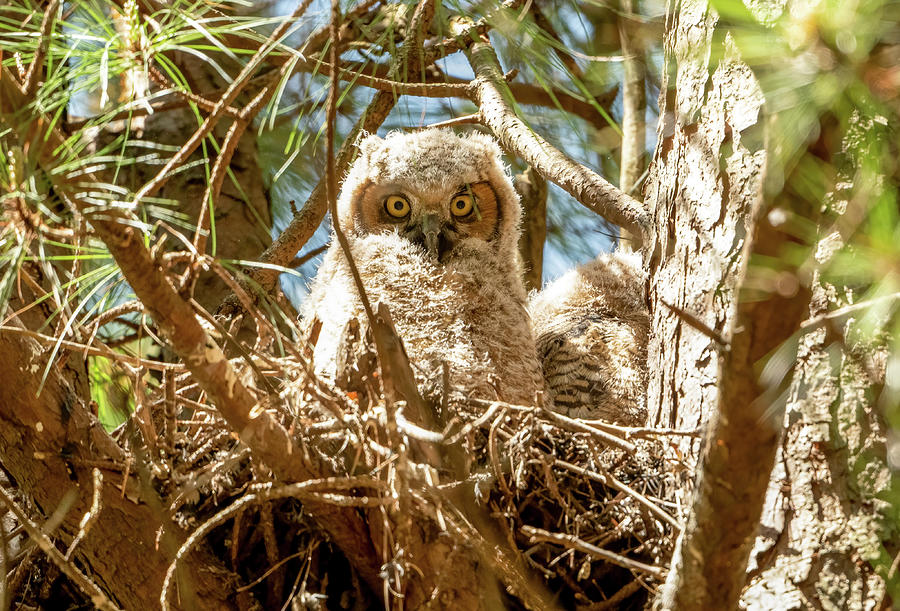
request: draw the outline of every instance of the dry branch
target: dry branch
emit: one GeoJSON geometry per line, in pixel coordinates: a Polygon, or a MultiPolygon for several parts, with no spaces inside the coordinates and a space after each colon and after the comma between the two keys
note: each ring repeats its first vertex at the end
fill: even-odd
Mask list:
{"type": "Polygon", "coordinates": [[[506,150],[514,153],[528,163],[546,178],[560,186],[581,203],[610,221],[637,235],[646,236],[650,229],[649,217],[643,205],[612,185],[596,173],[566,156],[535,132],[519,118],[513,109],[516,102],[512,96],[506,83],[496,55],[489,41],[484,37],[473,42],[467,51],[467,56],[476,76],[471,92],[472,99],[479,107],[484,123],[492,130],[506,150]]]}
{"type": "MultiPolygon", "coordinates": [[[[229,425],[263,462],[283,480],[302,481],[329,475],[323,466],[308,463],[294,445],[288,433],[259,403],[254,395],[243,385],[222,351],[206,333],[195,316],[193,309],[177,292],[144,245],[137,228],[139,220],[122,208],[102,210],[99,215],[93,204],[83,199],[83,182],[100,183],[99,179],[91,174],[82,174],[76,183],[61,173],[53,171],[60,159],[54,152],[68,149],[58,130],[47,128],[51,124],[42,116],[24,125],[17,124],[7,115],[3,118],[15,128],[22,142],[42,141],[47,143],[39,149],[39,162],[59,193],[69,198],[86,217],[109,250],[123,274],[173,350],[183,361],[229,425]]],[[[363,521],[355,511],[320,503],[308,503],[307,508],[344,552],[375,592],[381,582],[378,576],[380,565],[376,558],[363,521]]],[[[0,77],[0,108],[26,108],[29,102],[6,67],[0,77]]]]}

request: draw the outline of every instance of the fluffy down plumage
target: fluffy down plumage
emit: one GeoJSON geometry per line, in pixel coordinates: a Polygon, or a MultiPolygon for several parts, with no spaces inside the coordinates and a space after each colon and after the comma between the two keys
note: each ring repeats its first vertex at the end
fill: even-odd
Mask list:
{"type": "MultiPolygon", "coordinates": [[[[452,386],[477,397],[529,404],[544,386],[525,303],[526,298],[516,254],[520,209],[517,196],[501,162],[499,149],[493,139],[477,133],[462,137],[448,130],[426,130],[412,134],[393,134],[384,139],[370,136],[360,143],[360,156],[351,167],[339,197],[338,216],[350,242],[370,302],[387,304],[417,375],[424,384],[433,383],[441,374],[443,362],[449,365],[452,386]],[[439,258],[403,235],[416,220],[418,205],[436,213],[461,185],[487,182],[496,196],[499,212],[495,232],[486,239],[465,236],[452,241],[439,258]],[[413,209],[408,221],[374,229],[359,222],[359,205],[373,185],[383,185],[408,196],[413,209]]],[[[365,324],[365,315],[344,254],[334,239],[310,288],[302,313],[307,321],[317,318],[323,323],[313,357],[316,370],[327,378],[335,378],[341,334],[351,317],[365,324]]]]}
{"type": "Polygon", "coordinates": [[[606,255],[569,272],[533,296],[529,304],[538,351],[551,400],[555,410],[573,417],[601,419],[627,425],[642,425],[646,417],[645,392],[647,382],[646,349],[649,326],[649,315],[643,297],[643,277],[638,254],[618,252],[606,255]]]}

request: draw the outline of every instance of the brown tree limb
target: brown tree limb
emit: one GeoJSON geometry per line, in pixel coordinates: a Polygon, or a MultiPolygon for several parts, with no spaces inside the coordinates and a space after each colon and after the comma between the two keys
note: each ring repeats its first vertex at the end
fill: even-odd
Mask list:
{"type": "Polygon", "coordinates": [[[622,567],[631,570],[645,573],[657,579],[662,579],[664,572],[658,567],[649,565],[597,547],[582,540],[572,535],[553,533],[539,528],[523,525],[520,531],[529,536],[531,543],[540,541],[549,542],[582,552],[587,555],[622,567]]]}
{"type": "Polygon", "coordinates": [[[479,107],[484,122],[494,133],[506,149],[520,157],[548,179],[560,186],[582,204],[610,221],[638,235],[647,235],[650,230],[650,219],[643,205],[612,185],[593,171],[569,158],[535,132],[517,116],[514,110],[515,101],[510,94],[496,55],[490,43],[485,37],[473,42],[466,53],[476,76],[471,92],[471,98],[479,107]]]}
{"type": "MultiPolygon", "coordinates": [[[[633,19],[628,18],[633,14],[633,0],[620,0],[621,15],[618,20],[619,37],[623,56],[624,81],[623,86],[622,144],[620,154],[620,173],[619,188],[629,195],[633,192],[643,171],[643,160],[645,149],[645,124],[646,104],[645,85],[646,67],[642,50],[639,44],[638,26],[633,19]]],[[[620,243],[627,244],[629,249],[640,249],[641,236],[624,231],[620,235],[620,243]]]]}
{"type": "MultiPolygon", "coordinates": [[[[69,198],[85,216],[109,250],[123,274],[173,350],[185,363],[217,409],[245,444],[284,481],[302,481],[329,475],[324,466],[304,460],[304,453],[296,449],[289,434],[258,402],[255,396],[240,382],[238,375],[216,343],[206,333],[198,321],[190,304],[179,295],[145,246],[136,227],[140,226],[138,219],[122,208],[97,210],[94,204],[83,199],[83,182],[100,183],[99,179],[88,172],[79,176],[77,182],[54,170],[61,158],[56,152],[67,150],[64,139],[45,117],[38,117],[24,125],[15,125],[8,116],[3,118],[14,126],[22,142],[44,142],[37,152],[38,161],[58,193],[69,198]]],[[[380,564],[375,556],[364,522],[354,509],[340,508],[324,503],[311,503],[306,507],[341,549],[374,591],[378,592],[381,581],[378,575],[380,564]]],[[[6,67],[0,76],[0,109],[27,107],[28,101],[6,67]]]]}
{"type": "MultiPolygon", "coordinates": [[[[66,495],[74,494],[76,501],[55,533],[63,542],[72,543],[80,529],[79,521],[91,504],[90,469],[79,468],[79,458],[102,458],[124,463],[126,455],[90,414],[84,401],[69,384],[63,370],[52,367],[39,395],[39,377],[28,372],[45,368],[47,351],[26,335],[12,333],[6,328],[0,332],[0,411],[0,451],[4,468],[10,472],[19,487],[30,495],[46,515],[55,510],[66,495]],[[83,454],[88,447],[93,451],[88,457],[83,454]]],[[[171,554],[169,543],[179,544],[185,536],[161,521],[161,517],[147,504],[128,500],[138,493],[131,480],[125,479],[128,497],[121,495],[118,485],[108,485],[101,488],[101,510],[88,536],[80,544],[74,554],[94,569],[97,581],[124,609],[147,609],[147,601],[154,600],[162,584],[171,554]],[[128,567],[107,562],[118,557],[129,557],[128,567]],[[166,535],[158,541],[158,534],[164,527],[166,535]]],[[[231,596],[234,586],[233,577],[224,570],[208,570],[219,563],[208,553],[199,547],[183,566],[185,583],[209,604],[218,608],[236,608],[231,596]]]]}
{"type": "MultiPolygon", "coordinates": [[[[470,98],[469,81],[447,76],[440,79],[432,78],[419,83],[398,81],[387,78],[391,68],[379,64],[372,69],[364,65],[342,65],[340,79],[360,85],[396,94],[426,97],[453,97],[470,98]]],[[[574,115],[598,127],[608,126],[609,119],[592,103],[555,87],[547,89],[536,84],[516,82],[508,82],[509,89],[517,103],[559,109],[574,115]]],[[[295,63],[295,71],[316,72],[325,75],[331,75],[333,63],[311,60],[301,61],[295,63]]],[[[618,91],[614,88],[594,99],[597,105],[608,112],[618,91]]]]}

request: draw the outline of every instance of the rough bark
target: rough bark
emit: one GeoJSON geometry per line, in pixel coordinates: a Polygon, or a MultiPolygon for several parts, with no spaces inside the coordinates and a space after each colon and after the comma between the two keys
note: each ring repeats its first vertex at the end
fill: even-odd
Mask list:
{"type": "MultiPolygon", "coordinates": [[[[50,533],[68,546],[79,531],[79,522],[90,507],[93,492],[90,466],[108,460],[124,466],[125,455],[86,408],[89,399],[76,392],[67,377],[66,366],[52,366],[46,381],[39,394],[40,374],[46,366],[47,351],[35,341],[9,331],[0,332],[0,438],[3,466],[14,478],[19,489],[29,495],[44,516],[49,517],[68,496],[75,499],[57,532],[50,533]]],[[[91,568],[92,576],[123,609],[154,609],[167,567],[185,536],[172,525],[161,522],[158,498],[155,506],[133,477],[123,482],[121,471],[104,471],[102,509],[88,534],[78,546],[75,557],[91,568]]],[[[211,608],[238,608],[232,597],[236,584],[234,577],[210,554],[200,548],[183,565],[185,569],[180,576],[182,602],[188,606],[200,599],[211,608]]]]}
{"type": "MultiPolygon", "coordinates": [[[[896,538],[896,525],[887,521],[889,505],[882,497],[892,478],[886,462],[885,427],[873,403],[880,385],[884,383],[885,349],[853,341],[853,318],[843,318],[810,328],[800,341],[795,379],[791,388],[785,418],[785,432],[770,480],[761,525],[750,561],[750,582],[742,600],[749,609],[767,609],[776,601],[780,609],[873,609],[885,596],[885,583],[870,563],[883,561],[881,542],[896,538]]],[[[869,132],[875,142],[891,136],[880,132],[881,126],[855,115],[844,143],[850,166],[842,169],[843,185],[851,185],[861,159],[874,157],[874,151],[852,149],[853,145],[867,140],[859,135],[869,132]]],[[[813,283],[813,298],[809,311],[811,320],[856,301],[854,290],[825,283],[817,270],[813,283]]],[[[844,244],[840,232],[828,232],[817,242],[816,263],[825,268],[834,252],[844,244]]],[[[848,202],[839,200],[829,205],[836,216],[844,215],[848,202]]]]}
{"type": "MultiPolygon", "coordinates": [[[[669,72],[664,71],[656,149],[646,191],[647,205],[654,217],[655,238],[649,245],[649,299],[654,332],[649,347],[650,381],[648,391],[649,422],[655,426],[694,430],[715,411],[718,400],[720,346],[713,337],[734,327],[736,291],[745,239],[752,231],[751,209],[759,197],[765,155],[755,134],[762,98],[751,72],[732,55],[713,66],[708,66],[715,19],[702,1],[684,2],[666,41],[669,72]],[[713,333],[712,337],[688,323],[679,311],[692,315],[713,333]]],[[[689,438],[680,443],[679,449],[686,457],[698,456],[699,441],[689,438]]]]}
{"type": "MultiPolygon", "coordinates": [[[[651,424],[687,429],[704,426],[723,408],[720,421],[709,424],[704,467],[696,495],[717,501],[696,504],[687,519],[686,533],[659,605],[663,608],[734,608],[740,595],[742,605],[752,609],[795,608],[862,609],[876,606],[885,588],[868,563],[879,553],[884,530],[876,493],[885,487],[883,432],[871,405],[872,387],[877,383],[860,359],[823,329],[802,337],[796,375],[787,392],[758,404],[739,401],[740,396],[760,398],[759,373],[752,365],[791,333],[789,324],[810,313],[799,310],[800,294],[785,309],[770,308],[770,316],[783,317],[778,331],[759,329],[737,294],[754,230],[753,206],[763,189],[762,176],[766,157],[760,114],[764,108],[761,90],[728,36],[714,35],[717,19],[704,2],[688,1],[676,6],[669,15],[657,145],[646,194],[656,233],[648,254],[650,273],[649,296],[654,332],[649,349],[651,378],[647,397],[651,424]],[[743,571],[753,534],[741,528],[758,516],[763,483],[768,479],[768,490],[747,577],[743,571]],[[779,440],[777,414],[780,403],[785,402],[784,437],[779,440]],[[753,455],[759,463],[755,474],[746,462],[753,455]],[[775,468],[766,478],[776,451],[775,468]],[[698,557],[714,562],[697,565],[698,557]]],[[[813,315],[837,306],[834,287],[814,286],[813,315]]],[[[675,451],[691,465],[702,455],[699,442],[685,439],[675,451]]],[[[773,287],[772,294],[795,295],[797,276],[786,274],[787,284],[773,287]]],[[[788,375],[795,359],[789,346],[781,351],[788,375]]],[[[689,485],[682,487],[683,507],[688,508],[689,485]]],[[[698,471],[692,468],[682,472],[685,481],[698,471]]]]}

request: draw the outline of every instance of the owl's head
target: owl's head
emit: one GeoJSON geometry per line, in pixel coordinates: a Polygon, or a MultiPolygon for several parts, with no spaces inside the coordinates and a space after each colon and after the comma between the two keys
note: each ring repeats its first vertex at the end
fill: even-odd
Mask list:
{"type": "Polygon", "coordinates": [[[504,168],[499,147],[491,137],[477,132],[459,136],[449,129],[428,129],[413,133],[392,133],[383,139],[376,136],[365,137],[359,144],[360,153],[345,179],[338,203],[339,221],[348,234],[360,236],[382,233],[394,233],[418,245],[438,261],[445,262],[458,245],[475,241],[486,244],[502,256],[515,257],[521,211],[518,197],[504,168]]]}

